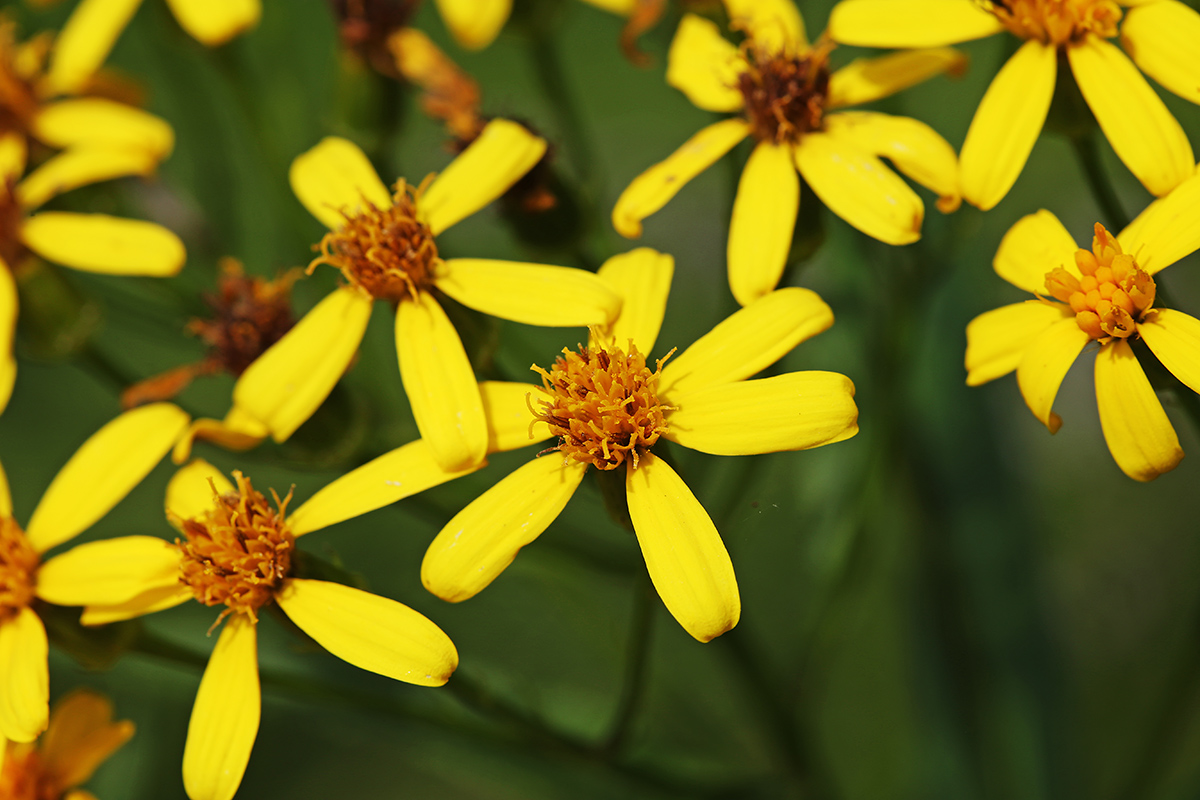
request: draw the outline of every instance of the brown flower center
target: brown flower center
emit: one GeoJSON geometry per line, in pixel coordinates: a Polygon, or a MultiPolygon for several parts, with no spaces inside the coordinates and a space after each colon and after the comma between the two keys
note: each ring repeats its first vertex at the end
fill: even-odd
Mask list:
{"type": "Polygon", "coordinates": [[[739,75],[737,87],[743,95],[745,112],[754,136],[760,141],[780,143],[795,143],[806,133],[821,129],[827,99],[830,73],[828,58],[832,45],[818,45],[803,56],[795,57],[779,54],[766,55],[751,47],[745,48],[749,68],[739,75]]]}
{"type": "Polygon", "coordinates": [[[12,616],[32,602],[36,583],[36,571],[40,563],[40,558],[15,520],[6,516],[0,516],[0,622],[12,616]]]}
{"type": "Polygon", "coordinates": [[[23,50],[17,47],[15,23],[5,17],[0,16],[0,133],[18,131],[24,134],[29,131],[38,108],[38,102],[34,87],[40,78],[41,60],[39,50],[35,43],[23,50]]]}
{"type": "Polygon", "coordinates": [[[396,185],[392,204],[383,209],[364,199],[365,210],[354,214],[343,213],[346,221],[340,228],[325,235],[318,246],[321,254],[311,262],[308,268],[310,272],[319,264],[328,264],[341,270],[348,280],[361,287],[376,298],[394,301],[410,296],[431,283],[440,261],[433,235],[427,224],[418,219],[417,202],[419,191],[409,187],[402,178],[396,185]]]}
{"type": "Polygon", "coordinates": [[[205,301],[215,313],[212,319],[192,319],[187,330],[199,336],[210,348],[209,357],[234,376],[239,376],[256,359],[295,325],[290,304],[290,292],[297,273],[288,273],[274,280],[267,280],[257,276],[247,277],[240,262],[230,258],[221,261],[221,274],[217,293],[205,295],[205,301]]]}
{"type": "Polygon", "coordinates": [[[1112,0],[989,0],[983,0],[990,11],[1013,33],[1021,38],[1037,40],[1047,44],[1062,45],[1079,40],[1090,32],[1105,38],[1117,36],[1117,27],[1122,15],[1120,7],[1112,0]]]}
{"type": "Polygon", "coordinates": [[[1083,277],[1077,278],[1064,268],[1056,268],[1046,275],[1047,294],[1069,305],[1075,313],[1078,327],[1094,339],[1105,339],[1110,337],[1127,338],[1136,331],[1136,324],[1153,305],[1156,289],[1154,281],[1148,273],[1138,267],[1132,255],[1123,253],[1120,244],[1101,224],[1096,223],[1092,250],[1080,249],[1075,254],[1076,265],[1083,277]]]}
{"type": "Polygon", "coordinates": [[[28,252],[20,237],[20,230],[25,219],[24,211],[16,200],[15,184],[12,180],[6,181],[0,176],[0,257],[10,269],[17,270],[27,260],[28,252]]]}

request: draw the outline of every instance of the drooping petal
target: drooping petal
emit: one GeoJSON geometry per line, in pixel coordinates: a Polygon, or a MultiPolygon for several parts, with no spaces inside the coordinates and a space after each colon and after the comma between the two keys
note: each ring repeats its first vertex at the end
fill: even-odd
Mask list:
{"type": "Polygon", "coordinates": [[[467,506],[444,527],[427,550],[421,568],[422,582],[429,591],[444,600],[458,602],[472,597],[491,583],[513,560],[521,548],[533,541],[553,522],[575,491],[586,471],[587,466],[554,454],[543,458],[536,458],[513,472],[467,506]]]}
{"type": "Polygon", "coordinates": [[[0,179],[6,183],[17,181],[24,172],[27,158],[27,148],[25,135],[18,131],[9,131],[0,134],[0,179]]]}
{"type": "Polygon", "coordinates": [[[215,495],[222,495],[234,492],[235,487],[224,474],[210,463],[202,459],[195,460],[177,470],[168,483],[165,501],[165,509],[168,515],[180,520],[186,520],[200,517],[214,506],[215,495]]]}
{"type": "Polygon", "coordinates": [[[569,327],[605,324],[616,318],[621,308],[621,296],[596,274],[572,268],[486,259],[448,259],[444,264],[436,283],[437,287],[463,305],[493,316],[532,325],[569,327]]]}
{"type": "Polygon", "coordinates": [[[405,298],[400,302],[396,317],[395,334],[401,377],[418,429],[432,451],[435,460],[443,470],[454,472],[478,466],[487,453],[487,426],[476,378],[457,332],[441,307],[429,293],[421,292],[414,298],[405,298]]]}
{"type": "Polygon", "coordinates": [[[37,596],[46,601],[62,606],[113,605],[123,603],[146,591],[178,585],[180,572],[180,552],[167,541],[151,536],[127,536],[81,544],[45,562],[38,571],[37,596]]]}
{"type": "Polygon", "coordinates": [[[82,0],[76,7],[56,39],[46,80],[49,90],[59,94],[78,94],[107,57],[116,40],[127,25],[142,0],[82,0]]]}
{"type": "Polygon", "coordinates": [[[983,210],[990,210],[1007,194],[1021,172],[1045,122],[1056,81],[1056,48],[1030,39],[1010,58],[993,80],[976,111],[960,153],[961,186],[965,199],[983,210]]]}
{"type": "Polygon", "coordinates": [[[666,78],[668,84],[683,92],[693,104],[702,109],[720,112],[736,111],[743,106],[744,98],[738,87],[738,75],[747,69],[746,60],[737,47],[722,37],[716,23],[688,12],[681,19],[669,51],[666,78]]]}
{"type": "Polygon", "coordinates": [[[286,581],[275,597],[281,608],[301,629],[332,654],[360,668],[398,680],[422,686],[440,686],[445,684],[458,665],[458,653],[452,641],[439,627],[418,612],[398,602],[347,586],[329,582],[294,578],[286,581]]]}
{"type": "Polygon", "coordinates": [[[534,420],[530,407],[536,408],[536,397],[545,396],[542,387],[518,382],[485,381],[479,384],[480,391],[488,423],[489,440],[488,452],[501,452],[520,448],[550,438],[551,433],[545,422],[534,420]]]}
{"type": "Polygon", "coordinates": [[[642,220],[660,209],[689,181],[718,160],[749,134],[750,128],[744,120],[734,118],[721,121],[706,127],[693,136],[665,160],[649,168],[631,182],[618,198],[612,213],[612,222],[618,233],[628,238],[638,238],[642,232],[642,220]]]}
{"type": "Polygon", "coordinates": [[[967,58],[958,51],[946,46],[896,52],[877,57],[856,59],[830,76],[828,91],[828,108],[837,108],[871,102],[884,98],[943,73],[959,74],[966,69],[967,58]]]}
{"type": "Polygon", "coordinates": [[[725,6],[729,16],[731,29],[743,32],[752,40],[753,46],[763,52],[773,55],[783,53],[798,55],[807,50],[808,46],[803,20],[793,0],[725,0],[725,6]]]}
{"type": "Polygon", "coordinates": [[[1195,162],[1192,148],[1182,127],[1130,60],[1112,43],[1093,35],[1067,47],[1067,53],[1079,88],[1102,130],[1120,159],[1153,195],[1162,196],[1194,174],[1195,162]]]}
{"type": "Polygon", "coordinates": [[[745,306],[774,290],[783,272],[790,247],[800,201],[800,183],[792,164],[792,146],[761,141],[752,152],[741,175],[733,207],[727,246],[728,276],[732,293],[740,305],[745,306]]]}
{"type": "Polygon", "coordinates": [[[16,742],[30,742],[47,727],[49,711],[48,643],[44,625],[31,607],[23,607],[0,623],[0,736],[16,742]]]}
{"type": "Polygon", "coordinates": [[[10,397],[16,374],[16,364],[13,354],[13,344],[18,313],[18,297],[15,282],[7,265],[0,258],[0,414],[4,410],[10,397]]]}
{"type": "Polygon", "coordinates": [[[421,196],[418,205],[432,231],[436,235],[481,209],[499,197],[528,172],[544,156],[547,145],[545,140],[533,134],[521,124],[505,119],[493,119],[472,143],[443,170],[421,196]]]}
{"type": "Polygon", "coordinates": [[[1095,386],[1100,419],[1105,439],[1113,458],[1124,473],[1133,479],[1145,482],[1175,468],[1184,456],[1174,429],[1127,341],[1115,340],[1100,349],[1095,362],[1095,386]]]}
{"type": "Polygon", "coordinates": [[[596,273],[618,292],[622,300],[620,315],[604,331],[606,336],[624,349],[631,340],[644,355],[653,351],[662,324],[674,269],[674,258],[645,246],[608,258],[596,273]]]}
{"type": "Polygon", "coordinates": [[[1090,341],[1090,337],[1078,327],[1073,316],[1053,323],[1029,344],[1017,367],[1017,379],[1020,390],[1028,406],[1038,420],[1054,434],[1061,426],[1061,418],[1052,412],[1053,401],[1068,370],[1085,345],[1090,341]]]}
{"type": "Polygon", "coordinates": [[[41,107],[33,122],[33,133],[38,139],[55,148],[84,147],[103,147],[141,150],[160,160],[166,157],[173,149],[175,135],[170,125],[161,118],[135,107],[99,97],[86,97],[61,100],[41,107]]]}
{"type": "Polygon", "coordinates": [[[255,624],[242,614],[233,614],[228,620],[213,651],[199,688],[189,724],[183,760],[183,781],[190,800],[232,800],[244,774],[258,729],[261,711],[261,693],[258,674],[255,624]]]}
{"type": "Polygon", "coordinates": [[[159,587],[146,591],[123,603],[109,606],[86,606],[81,615],[80,622],[85,626],[97,626],[135,618],[159,611],[174,607],[194,598],[192,590],[187,585],[177,582],[172,585],[159,587]]]}
{"type": "Polygon", "coordinates": [[[49,159],[22,180],[16,187],[17,200],[24,209],[37,208],[55,196],[79,187],[119,177],[151,174],[156,167],[158,158],[146,150],[85,146],[68,150],[49,159]]]}
{"type": "Polygon", "coordinates": [[[849,140],[829,133],[809,133],[794,149],[795,163],[801,174],[824,204],[832,211],[855,228],[883,242],[896,245],[911,243],[919,239],[924,210],[922,201],[906,183],[876,157],[849,140]]]}
{"type": "Polygon", "coordinates": [[[626,483],[629,512],[650,577],[665,606],[688,633],[701,642],[707,642],[734,627],[740,618],[740,599],[733,567],[719,534],[704,508],[670,466],[650,453],[645,453],[635,469],[629,461],[626,483]]]}
{"type": "Polygon", "coordinates": [[[368,202],[382,209],[392,206],[392,196],[361,149],[346,139],[331,136],[325,138],[317,145],[296,158],[292,163],[289,172],[289,181],[295,195],[310,213],[332,230],[338,230],[348,216],[362,211],[368,202]]]}
{"type": "Polygon", "coordinates": [[[1196,56],[1196,44],[1200,39],[1200,13],[1177,0],[1159,0],[1141,5],[1126,12],[1121,28],[1121,39],[1123,47],[1140,69],[1170,91],[1194,103],[1200,103],[1200,60],[1196,56]]]}
{"type": "Polygon", "coordinates": [[[150,222],[119,218],[101,214],[86,214],[47,211],[28,218],[22,226],[21,237],[26,246],[46,259],[79,270],[118,275],[170,276],[180,271],[186,259],[186,252],[180,238],[164,227],[150,222]]]}
{"type": "Polygon", "coordinates": [[[1079,248],[1070,234],[1052,212],[1043,209],[1023,217],[1006,232],[994,257],[993,266],[998,275],[1017,287],[1035,294],[1047,294],[1046,277],[1048,273],[1060,267],[1079,277],[1074,255],[1079,248]]]}
{"type": "Polygon", "coordinates": [[[436,0],[436,5],[443,20],[458,44],[467,49],[476,50],[486,48],[497,36],[507,20],[511,11],[511,0],[436,0]]]}
{"type": "Polygon", "coordinates": [[[166,0],[180,25],[194,38],[210,47],[220,45],[239,34],[257,25],[261,14],[260,0],[166,0]]]}
{"type": "Polygon", "coordinates": [[[106,697],[85,689],[79,689],[57,700],[51,713],[48,727],[40,742],[39,747],[46,770],[52,775],[59,786],[70,787],[85,783],[90,779],[96,768],[133,736],[135,725],[129,720],[113,721],[113,705],[106,697]]]}
{"type": "Polygon", "coordinates": [[[1150,274],[1154,274],[1200,248],[1200,173],[1187,180],[1165,197],[1158,200],[1118,237],[1123,250],[1134,255],[1139,266],[1150,274]]]}
{"type": "Polygon", "coordinates": [[[172,452],[172,459],[177,465],[188,461],[195,440],[212,442],[225,449],[239,451],[246,450],[256,446],[272,433],[267,426],[241,407],[234,405],[223,420],[205,418],[195,419],[177,442],[172,452]]]}
{"type": "Polygon", "coordinates": [[[170,403],[155,403],[127,411],[105,425],[85,442],[57,474],[34,511],[26,531],[30,542],[38,552],[43,552],[77,535],[105,514],[143,479],[169,450],[188,422],[187,414],[170,403]]]}
{"type": "Polygon", "coordinates": [[[1194,391],[1200,393],[1200,320],[1180,311],[1169,309],[1157,309],[1138,324],[1138,332],[1159,361],[1180,381],[1194,391]]]}
{"type": "Polygon", "coordinates": [[[748,378],[780,359],[801,342],[829,328],[833,323],[833,314],[828,305],[813,291],[796,287],[788,287],[774,292],[731,315],[664,366],[660,374],[659,396],[682,394],[748,378]]]}
{"type": "Polygon", "coordinates": [[[364,335],[373,303],[369,296],[352,286],[344,286],[334,291],[317,305],[286,334],[250,365],[237,381],[233,394],[234,404],[265,424],[277,442],[285,441],[324,401],[350,364],[364,335]]]}
{"type": "Polygon", "coordinates": [[[1033,342],[1050,326],[1064,319],[1073,319],[1074,315],[1068,306],[1035,300],[1003,306],[978,316],[968,324],[966,331],[967,341],[965,364],[967,371],[967,386],[978,386],[1007,374],[1016,369],[1033,342]]]}
{"type": "Polygon", "coordinates": [[[998,19],[970,0],[843,0],[832,9],[826,33],[836,42],[869,47],[894,48],[934,47],[959,43],[992,35],[1005,29],[998,19]]]}

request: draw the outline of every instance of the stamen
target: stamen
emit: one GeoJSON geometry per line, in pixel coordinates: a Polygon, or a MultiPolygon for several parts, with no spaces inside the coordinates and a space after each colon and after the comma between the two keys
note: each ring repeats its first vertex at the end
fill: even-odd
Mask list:
{"type": "Polygon", "coordinates": [[[819,44],[803,56],[795,57],[779,54],[766,54],[754,48],[749,38],[742,47],[750,68],[739,75],[737,87],[744,97],[746,114],[754,135],[759,141],[796,143],[805,133],[822,129],[830,75],[828,57],[833,45],[827,42],[819,44]]]}
{"type": "Polygon", "coordinates": [[[6,516],[0,516],[0,622],[9,618],[33,602],[36,583],[36,571],[40,563],[40,558],[15,520],[6,516]]]}
{"type": "Polygon", "coordinates": [[[1066,304],[1075,312],[1077,325],[1093,339],[1104,340],[1111,337],[1128,338],[1137,330],[1137,323],[1153,305],[1156,289],[1152,277],[1137,265],[1132,255],[1123,253],[1119,242],[1099,222],[1095,225],[1092,251],[1079,249],[1074,256],[1081,277],[1077,278],[1061,266],[1046,274],[1045,284],[1048,294],[1066,304]]]}
{"type": "Polygon", "coordinates": [[[1062,45],[1079,40],[1091,32],[1105,39],[1115,37],[1122,14],[1120,6],[1112,0],[980,0],[986,9],[992,13],[1013,33],[1022,38],[1040,41],[1047,44],[1062,45]]]}

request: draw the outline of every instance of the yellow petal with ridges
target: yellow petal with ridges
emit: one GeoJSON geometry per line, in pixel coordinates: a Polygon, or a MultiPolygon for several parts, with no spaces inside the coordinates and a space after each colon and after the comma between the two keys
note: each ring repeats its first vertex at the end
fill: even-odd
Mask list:
{"type": "Polygon", "coordinates": [[[56,39],[46,80],[49,91],[60,94],[76,94],[82,90],[107,57],[116,40],[127,25],[140,4],[142,0],[82,0],[75,8],[56,39]]]}
{"type": "Polygon", "coordinates": [[[239,451],[246,450],[256,446],[270,435],[270,429],[243,409],[234,405],[223,420],[203,418],[193,420],[172,451],[172,461],[180,465],[188,460],[193,445],[196,440],[212,442],[225,449],[239,451]]]}
{"type": "Polygon", "coordinates": [[[836,42],[869,47],[899,48],[936,47],[964,42],[998,33],[1004,29],[999,19],[971,0],[843,0],[832,9],[826,34],[836,42]]]}
{"type": "Polygon", "coordinates": [[[1159,309],[1154,311],[1138,324],[1138,332],[1159,361],[1178,379],[1193,391],[1200,393],[1200,320],[1180,311],[1169,309],[1159,309]]]}
{"type": "Polygon", "coordinates": [[[86,606],[81,614],[80,623],[86,626],[97,626],[139,617],[176,606],[194,598],[191,588],[178,582],[173,585],[158,587],[147,591],[123,603],[110,606],[86,606]]]}
{"type": "Polygon", "coordinates": [[[57,700],[51,713],[47,730],[40,742],[41,756],[48,772],[55,776],[61,786],[75,786],[86,782],[90,779],[97,767],[132,737],[136,726],[129,720],[113,721],[113,707],[108,698],[86,689],[77,689],[57,700]]]}
{"type": "Polygon", "coordinates": [[[636,238],[642,235],[642,220],[659,210],[689,181],[718,160],[749,134],[750,128],[743,119],[727,119],[704,128],[693,136],[665,160],[649,168],[631,182],[619,197],[612,212],[612,222],[618,233],[627,238],[636,238]]]}
{"type": "Polygon", "coordinates": [[[349,140],[330,136],[292,161],[289,171],[289,179],[293,192],[308,211],[331,230],[338,230],[348,217],[362,212],[368,203],[380,208],[391,207],[392,196],[361,149],[349,140]]]}
{"type": "Polygon", "coordinates": [[[1139,68],[1165,88],[1194,103],[1200,103],[1200,60],[1196,56],[1196,44],[1200,39],[1200,13],[1177,0],[1160,0],[1137,7],[1126,12],[1121,28],[1122,47],[1132,58],[1139,68]]]}
{"type": "Polygon", "coordinates": [[[512,0],[435,0],[438,10],[447,27],[460,46],[472,50],[479,50],[487,47],[497,36],[507,20],[511,11],[512,0]]]}
{"type": "Polygon", "coordinates": [[[788,287],[774,292],[731,315],[665,365],[660,375],[659,388],[660,397],[691,392],[748,378],[776,362],[801,342],[829,328],[833,323],[833,312],[815,292],[797,287],[788,287]]]}
{"type": "Polygon", "coordinates": [[[27,156],[27,148],[25,136],[19,131],[8,131],[0,134],[0,180],[6,185],[10,182],[16,182],[24,172],[27,156]]]}
{"type": "Polygon", "coordinates": [[[21,239],[30,249],[48,260],[79,270],[118,275],[170,276],[179,272],[186,259],[186,251],[179,237],[162,226],[149,222],[119,218],[101,214],[85,214],[47,211],[28,218],[21,227],[21,239]]]}
{"type": "Polygon", "coordinates": [[[1074,315],[1067,306],[1038,300],[1029,301],[1003,306],[975,317],[966,328],[967,342],[965,365],[967,372],[966,385],[978,386],[1016,370],[1032,343],[1053,324],[1065,319],[1074,319],[1074,315]]]}
{"type": "Polygon", "coordinates": [[[178,585],[180,573],[180,551],[165,540],[150,536],[128,536],[80,544],[42,564],[38,572],[37,596],[46,601],[62,606],[113,605],[123,603],[149,590],[178,585]]]}
{"type": "Polygon", "coordinates": [[[165,511],[169,516],[179,520],[197,519],[214,507],[215,495],[229,494],[235,491],[233,483],[217,468],[203,459],[196,459],[177,470],[168,483],[165,500],[165,511]]]}
{"type": "Polygon", "coordinates": [[[993,267],[999,276],[1021,289],[1040,295],[1047,294],[1045,279],[1048,273],[1060,267],[1080,278],[1074,258],[1075,253],[1079,248],[1070,234],[1052,212],[1043,209],[1023,217],[1005,233],[993,261],[993,267]]]}
{"type": "Polygon", "coordinates": [[[261,0],[166,0],[179,23],[193,38],[210,47],[220,45],[239,34],[257,25],[261,15],[261,0]]]}
{"type": "Polygon", "coordinates": [[[733,206],[727,248],[727,268],[731,291],[740,305],[746,306],[775,289],[783,272],[790,248],[800,201],[800,181],[792,165],[792,146],[760,141],[752,152],[741,175],[733,206]]]}
{"type": "Polygon", "coordinates": [[[486,455],[488,438],[486,421],[476,378],[459,336],[442,308],[428,292],[421,292],[415,297],[401,300],[396,315],[395,336],[401,377],[418,429],[432,451],[436,462],[445,471],[454,472],[478,466],[486,455]]]}
{"type": "Polygon", "coordinates": [[[438,288],[463,305],[492,316],[532,325],[566,327],[608,324],[621,311],[621,296],[594,273],[578,269],[537,264],[486,259],[448,259],[435,282],[438,288]]]}
{"type": "Polygon", "coordinates": [[[665,606],[687,632],[701,642],[707,642],[734,627],[740,618],[740,600],[734,571],[726,549],[710,517],[686,485],[666,462],[646,452],[635,469],[629,461],[626,483],[629,512],[650,577],[665,606]]]}
{"type": "Polygon", "coordinates": [[[674,269],[674,257],[649,248],[643,247],[608,258],[596,273],[618,292],[622,300],[620,315],[601,334],[624,349],[632,339],[641,353],[649,355],[653,350],[662,324],[674,269]]]}
{"type": "Polygon", "coordinates": [[[276,442],[285,441],[324,401],[351,363],[364,334],[373,304],[372,298],[353,286],[344,286],[334,291],[311,310],[286,334],[250,365],[237,381],[233,394],[234,405],[266,425],[276,442]]]}
{"type": "Polygon", "coordinates": [[[0,736],[16,742],[31,742],[48,726],[48,704],[48,643],[44,625],[31,607],[23,607],[0,622],[0,736]]]}
{"type": "Polygon", "coordinates": [[[104,515],[131,490],[156,466],[188,424],[188,414],[170,403],[155,403],[127,411],[108,423],[84,442],[55,477],[36,508],[26,529],[30,542],[38,552],[43,552],[79,534],[104,515]]]}
{"type": "Polygon", "coordinates": [[[666,77],[668,84],[683,92],[693,104],[702,109],[721,112],[735,111],[743,107],[744,99],[738,88],[738,76],[747,69],[746,60],[737,47],[722,37],[716,23],[688,12],[682,17],[670,47],[666,77]]]}
{"type": "Polygon", "coordinates": [[[1017,367],[1017,379],[1020,390],[1028,406],[1038,420],[1044,424],[1053,435],[1062,425],[1061,418],[1052,412],[1053,401],[1066,374],[1084,346],[1092,339],[1079,328],[1073,316],[1053,323],[1031,341],[1017,367]]]}
{"type": "Polygon", "coordinates": [[[551,433],[545,422],[535,420],[529,408],[539,408],[536,401],[539,396],[545,397],[543,387],[517,382],[484,381],[479,384],[480,392],[487,420],[489,437],[488,452],[502,452],[520,448],[550,438],[551,433]]]}
{"type": "Polygon", "coordinates": [[[964,198],[983,210],[990,210],[1007,194],[1021,172],[1040,133],[1048,113],[1056,78],[1056,48],[1031,39],[1021,46],[996,75],[977,109],[960,152],[961,186],[964,198]]]}
{"type": "Polygon", "coordinates": [[[1194,174],[1195,164],[1193,150],[1181,126],[1130,60],[1112,43],[1090,34],[1082,40],[1067,46],[1067,54],[1079,88],[1102,130],[1120,159],[1153,195],[1162,196],[1194,174]]]}
{"type": "Polygon", "coordinates": [[[261,710],[261,693],[258,674],[255,624],[242,614],[233,614],[228,620],[213,651],[199,687],[189,724],[183,760],[183,781],[190,800],[231,800],[236,793],[247,765],[259,725],[261,710]]]}
{"type": "Polygon", "coordinates": [[[765,53],[773,55],[783,53],[798,55],[809,49],[803,20],[793,0],[723,0],[730,20],[731,29],[743,32],[751,39],[754,47],[765,53]]]}
{"type": "Polygon", "coordinates": [[[1095,362],[1095,385],[1100,421],[1106,442],[1116,463],[1127,476],[1143,483],[1175,468],[1184,456],[1174,429],[1127,341],[1115,340],[1100,349],[1095,362]]]}
{"type": "Polygon", "coordinates": [[[0,414],[4,410],[10,397],[16,374],[16,364],[13,354],[13,344],[18,313],[18,296],[15,282],[8,266],[0,258],[0,414]]]}
{"type": "Polygon", "coordinates": [[[830,75],[828,91],[828,108],[837,108],[871,102],[884,98],[943,73],[960,74],[967,68],[967,58],[958,51],[945,46],[898,52],[876,57],[856,59],[830,75]]]}
{"type": "Polygon", "coordinates": [[[1117,237],[1125,253],[1132,253],[1140,267],[1153,275],[1200,248],[1200,173],[1185,181],[1165,197],[1158,200],[1117,237]]]}
{"type": "Polygon", "coordinates": [[[445,684],[458,665],[458,654],[452,641],[438,626],[416,611],[398,602],[340,584],[316,580],[288,579],[276,596],[276,601],[293,622],[333,655],[357,667],[398,680],[421,686],[440,686],[445,684]]]}
{"type": "Polygon", "coordinates": [[[418,206],[435,236],[481,209],[502,195],[528,172],[545,154],[547,142],[518,123],[504,119],[493,119],[472,143],[443,170],[421,196],[418,206]]]}
{"type": "Polygon", "coordinates": [[[554,453],[531,461],[513,472],[456,514],[439,533],[425,554],[421,569],[422,582],[429,591],[444,600],[458,602],[472,597],[491,583],[513,560],[521,548],[535,540],[557,517],[576,490],[586,471],[586,466],[572,460],[565,463],[561,455],[554,453]]]}
{"type": "Polygon", "coordinates": [[[139,108],[99,97],[67,99],[45,105],[39,109],[33,123],[33,133],[37,138],[55,148],[84,147],[102,147],[140,150],[161,161],[173,150],[174,134],[170,125],[162,119],[139,108]]]}
{"type": "Polygon", "coordinates": [[[128,148],[121,149],[99,146],[82,146],[68,150],[49,159],[22,180],[16,187],[17,200],[25,210],[37,208],[55,196],[80,187],[120,177],[135,175],[148,175],[155,170],[158,158],[148,151],[128,148]]]}

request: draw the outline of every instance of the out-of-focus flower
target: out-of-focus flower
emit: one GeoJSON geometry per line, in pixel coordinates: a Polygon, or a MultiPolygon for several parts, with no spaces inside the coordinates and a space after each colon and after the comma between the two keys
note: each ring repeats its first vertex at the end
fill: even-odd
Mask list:
{"type": "Polygon", "coordinates": [[[1200,247],[1200,176],[1189,179],[1139,217],[1115,238],[1097,222],[1091,250],[1076,248],[1074,240],[1052,213],[1043,210],[1023,218],[1005,235],[993,263],[997,273],[1012,284],[1038,295],[1038,299],[1001,307],[976,317],[967,327],[967,384],[979,385],[1016,370],[1018,386],[1032,412],[1054,434],[1061,425],[1061,418],[1050,410],[1061,383],[1080,351],[1093,340],[1099,344],[1095,364],[1095,386],[1101,424],[1108,447],[1119,467],[1130,477],[1145,482],[1173,469],[1184,455],[1171,425],[1130,345],[1140,338],[1167,370],[1193,391],[1200,391],[1200,320],[1177,310],[1156,307],[1154,275],[1200,247]]]}
{"type": "Polygon", "coordinates": [[[419,0],[329,0],[333,10],[339,21],[339,34],[344,47],[356,53],[375,70],[390,77],[398,77],[397,67],[388,43],[391,36],[409,23],[419,4],[419,0]]]}
{"type": "MultiPolygon", "coordinates": [[[[508,19],[512,8],[512,0],[436,0],[436,6],[447,28],[458,44],[467,49],[478,50],[485,48],[492,43],[508,19]]],[[[583,0],[591,5],[616,14],[626,16],[633,12],[638,0],[583,0]]]]}
{"type": "MultiPolygon", "coordinates": [[[[695,639],[706,642],[737,625],[741,602],[732,566],[718,532],[702,506],[670,466],[651,451],[659,438],[710,454],[739,455],[805,449],[848,439],[858,432],[853,383],[843,375],[827,372],[795,372],[758,380],[745,380],[781,358],[800,342],[828,328],[834,320],[829,307],[812,291],[798,288],[779,289],[735,313],[665,366],[674,349],[651,369],[647,363],[661,325],[673,268],[671,257],[645,248],[609,259],[599,273],[623,293],[624,309],[612,326],[593,329],[589,345],[576,352],[565,349],[550,371],[534,367],[543,376],[542,386],[510,384],[493,396],[492,419],[524,421],[525,442],[556,435],[558,454],[537,458],[510,474],[456,515],[437,536],[422,561],[422,581],[432,593],[453,603],[472,597],[492,582],[561,512],[590,466],[605,470],[624,469],[629,512],[651,579],[668,610],[695,639]]],[[[514,438],[521,425],[508,422],[514,438]]]]}
{"type": "Polygon", "coordinates": [[[801,16],[791,0],[726,0],[732,27],[746,31],[748,41],[740,50],[721,36],[716,24],[694,15],[684,15],[670,49],[667,80],[700,108],[715,111],[741,111],[743,115],[705,127],[665,160],[639,175],[621,194],[611,214],[614,227],[625,237],[640,237],[643,220],[664,206],[687,183],[750,134],[758,141],[740,178],[726,247],[731,293],[745,306],[775,289],[785,266],[800,203],[799,173],[828,208],[862,232],[890,244],[907,244],[919,240],[925,207],[916,193],[878,158],[884,156],[909,177],[939,194],[938,208],[946,213],[958,207],[957,164],[953,150],[932,128],[916,120],[867,111],[827,114],[827,110],[877,100],[943,72],[962,68],[963,60],[955,51],[941,48],[856,61],[832,74],[828,65],[829,43],[808,45],[801,16]]]}
{"type": "MultiPolygon", "coordinates": [[[[964,198],[986,211],[1003,199],[1022,170],[1046,119],[1056,83],[1058,54],[1064,53],[1084,98],[1117,155],[1152,194],[1162,196],[1191,175],[1195,159],[1185,132],[1130,60],[1109,39],[1117,35],[1123,10],[1112,0],[843,0],[832,11],[828,33],[837,42],[864,46],[909,48],[961,43],[1007,30],[1025,41],[995,77],[976,112],[961,150],[961,185],[964,198]]],[[[1200,102],[1200,64],[1195,45],[1200,39],[1200,14],[1177,0],[1129,1],[1121,31],[1122,43],[1139,67],[1166,88],[1193,102],[1200,102]]]]}

